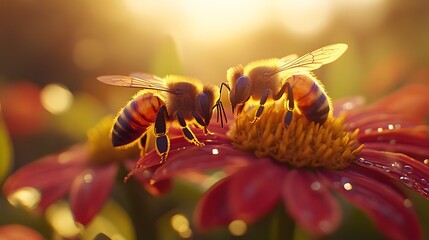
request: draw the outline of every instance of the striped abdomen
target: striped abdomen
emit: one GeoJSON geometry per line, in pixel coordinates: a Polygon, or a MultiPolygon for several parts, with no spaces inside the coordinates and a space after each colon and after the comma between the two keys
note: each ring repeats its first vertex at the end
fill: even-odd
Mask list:
{"type": "Polygon", "coordinates": [[[323,124],[329,116],[331,109],[330,102],[328,98],[321,85],[318,84],[318,80],[310,73],[302,73],[304,74],[296,75],[292,76],[290,80],[295,100],[298,108],[301,112],[308,120],[313,121],[317,123],[323,124]]]}
{"type": "Polygon", "coordinates": [[[134,141],[140,137],[146,132],[147,128],[155,122],[156,116],[159,109],[165,102],[157,96],[152,93],[145,93],[143,94],[139,94],[124,107],[119,114],[113,127],[112,132],[112,140],[113,146],[120,146],[128,144],[134,141]]]}

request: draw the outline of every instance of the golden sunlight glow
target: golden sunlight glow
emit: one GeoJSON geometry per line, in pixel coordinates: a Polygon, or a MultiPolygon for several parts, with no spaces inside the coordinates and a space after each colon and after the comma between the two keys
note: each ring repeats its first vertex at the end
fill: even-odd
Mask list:
{"type": "Polygon", "coordinates": [[[77,237],[80,232],[80,230],[76,225],[73,218],[71,211],[68,204],[64,201],[59,201],[49,207],[46,211],[46,218],[49,223],[55,231],[57,233],[63,238],[72,239],[77,237]]]}
{"type": "Polygon", "coordinates": [[[240,34],[244,31],[254,30],[259,28],[266,24],[269,19],[270,15],[269,9],[270,5],[263,1],[255,0],[251,0],[244,2],[237,0],[200,1],[190,0],[175,1],[173,0],[159,1],[130,0],[126,0],[125,5],[137,16],[143,16],[149,18],[153,18],[156,24],[165,29],[173,29],[171,34],[176,38],[185,39],[193,38],[199,41],[204,41],[217,40],[240,34]]]}
{"type": "Polygon", "coordinates": [[[228,225],[228,229],[231,234],[235,236],[241,236],[245,234],[247,230],[247,224],[242,220],[234,220],[228,225]]]}
{"type": "Polygon", "coordinates": [[[41,194],[37,189],[29,187],[23,187],[17,191],[7,197],[8,202],[14,206],[17,207],[23,207],[27,209],[35,209],[39,203],[41,199],[41,194]]]}
{"type": "Polygon", "coordinates": [[[346,1],[337,0],[335,3],[339,14],[343,14],[344,19],[354,27],[360,29],[364,30],[373,29],[377,28],[379,25],[385,18],[389,9],[389,1],[385,0],[350,0],[346,1]],[[362,17],[362,13],[365,13],[365,18],[362,17]]]}
{"type": "Polygon", "coordinates": [[[324,30],[331,22],[334,10],[334,6],[333,1],[317,0],[308,0],[304,1],[290,0],[284,1],[278,1],[279,6],[277,7],[278,12],[277,16],[279,19],[290,32],[301,35],[314,35],[324,30]]]}
{"type": "Polygon", "coordinates": [[[94,39],[82,39],[75,44],[73,51],[73,59],[75,64],[79,67],[86,70],[92,70],[98,68],[104,62],[105,56],[104,48],[100,42],[94,39]]]}
{"type": "Polygon", "coordinates": [[[62,113],[66,111],[71,107],[73,100],[73,96],[72,94],[66,87],[59,84],[49,84],[42,89],[41,94],[41,101],[44,108],[48,111],[54,114],[58,114],[62,113]]]}

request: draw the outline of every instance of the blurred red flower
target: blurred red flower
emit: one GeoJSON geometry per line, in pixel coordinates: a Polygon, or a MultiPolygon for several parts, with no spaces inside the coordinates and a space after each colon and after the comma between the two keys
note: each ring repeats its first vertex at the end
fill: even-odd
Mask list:
{"type": "MultiPolygon", "coordinates": [[[[257,139],[255,144],[263,150],[252,154],[253,149],[241,150],[234,135],[224,129],[215,126],[211,130],[215,134],[207,136],[197,135],[207,145],[203,147],[192,146],[181,137],[171,139],[171,148],[168,161],[161,164],[156,153],[152,151],[145,157],[140,159],[131,175],[149,169],[154,170],[152,176],[153,184],[165,180],[185,171],[199,171],[225,167],[231,174],[210,188],[198,204],[195,216],[196,223],[203,229],[219,226],[228,225],[232,220],[241,219],[248,223],[253,223],[269,213],[281,201],[287,213],[304,229],[316,236],[325,236],[336,230],[341,222],[341,207],[332,192],[337,193],[368,215],[382,233],[391,239],[422,239],[422,231],[411,202],[397,186],[398,183],[415,191],[429,200],[429,128],[423,122],[429,111],[428,85],[413,85],[404,88],[369,106],[363,106],[363,98],[352,98],[341,101],[334,102],[334,119],[338,119],[341,114],[343,121],[340,132],[346,134],[341,141],[352,141],[347,146],[356,146],[346,155],[353,158],[344,168],[316,167],[309,166],[297,167],[275,159],[276,152],[267,151],[284,139],[273,140],[271,145],[266,143],[269,139],[257,139]]],[[[301,154],[300,147],[305,148],[317,141],[305,144],[299,137],[306,138],[311,127],[303,127],[294,140],[303,146],[295,146],[293,141],[288,143],[297,149],[290,157],[301,154]]],[[[329,150],[330,146],[324,146],[320,154],[328,156],[336,153],[329,150]]],[[[265,129],[256,129],[256,136],[261,135],[265,129]]],[[[261,117],[255,124],[261,122],[259,126],[263,126],[265,120],[261,117]]],[[[316,152],[322,148],[322,144],[314,146],[316,152]]],[[[230,127],[237,132],[237,118],[236,123],[230,127]]],[[[244,119],[239,125],[245,125],[248,120],[244,119]]],[[[294,131],[291,124],[287,131],[294,131]]],[[[335,149],[345,152],[344,147],[335,149]]],[[[249,136],[245,141],[253,141],[249,136]]],[[[275,117],[271,115],[266,122],[275,117]]],[[[337,129],[338,125],[331,128],[337,129]]],[[[335,141],[332,145],[338,145],[335,141]]]]}
{"type": "MultiPolygon", "coordinates": [[[[46,210],[50,205],[68,194],[72,212],[75,220],[83,225],[87,225],[101,209],[108,198],[114,184],[120,163],[123,163],[127,168],[134,165],[139,156],[139,152],[138,148],[113,148],[110,142],[109,136],[112,123],[112,118],[106,118],[97,126],[88,133],[89,141],[85,144],[79,144],[57,154],[54,154],[43,157],[19,169],[6,179],[3,189],[4,193],[13,204],[22,204],[15,194],[22,190],[34,189],[36,191],[29,191],[36,194],[31,196],[37,203],[33,206],[27,206],[42,211],[46,210]]],[[[136,175],[136,179],[150,192],[155,195],[169,188],[170,184],[168,180],[155,185],[149,184],[149,177],[148,170],[140,174],[136,175]]]]}

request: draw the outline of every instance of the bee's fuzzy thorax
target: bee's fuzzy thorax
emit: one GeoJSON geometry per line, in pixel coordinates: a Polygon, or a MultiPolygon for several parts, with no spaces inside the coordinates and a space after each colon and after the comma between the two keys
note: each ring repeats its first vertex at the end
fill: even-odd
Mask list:
{"type": "Polygon", "coordinates": [[[293,120],[289,126],[285,127],[283,121],[285,110],[282,104],[274,104],[266,109],[258,121],[251,123],[254,115],[254,110],[245,111],[236,118],[234,126],[228,134],[238,149],[254,152],[259,157],[269,156],[279,162],[288,164],[293,167],[302,168],[302,167],[317,168],[340,169],[347,167],[355,158],[362,149],[363,145],[358,144],[356,138],[358,131],[352,132],[348,132],[343,125],[344,117],[337,118],[329,117],[324,124],[319,124],[308,120],[303,116],[295,112],[293,120]]]}

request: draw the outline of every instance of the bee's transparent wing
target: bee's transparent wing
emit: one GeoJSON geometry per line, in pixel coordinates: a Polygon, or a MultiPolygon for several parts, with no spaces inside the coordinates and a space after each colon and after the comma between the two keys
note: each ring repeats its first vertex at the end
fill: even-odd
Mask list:
{"type": "Polygon", "coordinates": [[[296,54],[292,54],[288,55],[280,59],[280,61],[285,63],[288,62],[289,62],[298,58],[298,55],[296,54]]]}
{"type": "Polygon", "coordinates": [[[294,58],[294,55],[289,55],[281,59],[282,61],[279,67],[278,67],[267,75],[273,75],[282,72],[291,70],[296,72],[299,71],[311,71],[320,68],[322,65],[330,63],[334,61],[340,57],[348,48],[347,44],[339,43],[338,44],[334,44],[323,47],[306,54],[298,58],[294,58]],[[286,61],[282,60],[285,59],[286,61]]]}
{"type": "Polygon", "coordinates": [[[116,75],[109,75],[101,76],[97,77],[97,80],[110,85],[125,87],[136,88],[149,89],[163,91],[177,94],[176,92],[169,89],[164,78],[161,78],[155,75],[144,73],[134,73],[130,76],[116,75]]]}

